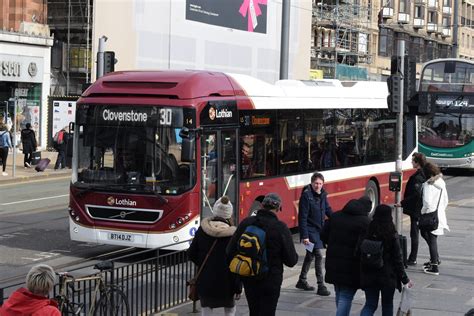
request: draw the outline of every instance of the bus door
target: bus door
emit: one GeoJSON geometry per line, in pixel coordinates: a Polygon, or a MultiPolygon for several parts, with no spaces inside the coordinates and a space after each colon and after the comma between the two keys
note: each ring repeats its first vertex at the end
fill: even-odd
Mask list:
{"type": "Polygon", "coordinates": [[[236,128],[229,128],[220,130],[204,129],[201,138],[201,170],[202,174],[201,207],[201,219],[212,215],[212,207],[217,199],[224,195],[229,197],[234,209],[234,218],[237,222],[236,214],[238,209],[238,161],[237,156],[238,140],[236,128]]]}

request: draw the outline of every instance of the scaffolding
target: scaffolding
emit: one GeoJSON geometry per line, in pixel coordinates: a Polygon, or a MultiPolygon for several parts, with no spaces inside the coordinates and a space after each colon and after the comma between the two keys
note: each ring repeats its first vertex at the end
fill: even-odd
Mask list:
{"type": "Polygon", "coordinates": [[[367,79],[367,65],[372,62],[372,58],[370,54],[370,38],[371,10],[370,5],[366,6],[349,0],[313,0],[313,33],[314,43],[311,54],[311,68],[322,70],[325,78],[331,78],[357,80],[367,79]]]}
{"type": "Polygon", "coordinates": [[[80,95],[90,81],[91,75],[92,14],[93,0],[48,0],[48,24],[55,38],[52,50],[52,62],[51,64],[52,74],[51,95],[80,95]]]}

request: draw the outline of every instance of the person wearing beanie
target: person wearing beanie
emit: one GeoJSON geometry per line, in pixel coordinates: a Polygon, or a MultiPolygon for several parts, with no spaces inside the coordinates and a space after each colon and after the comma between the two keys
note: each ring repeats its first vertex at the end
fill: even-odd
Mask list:
{"type": "Polygon", "coordinates": [[[250,312],[250,316],[271,316],[275,314],[283,279],[283,265],[290,267],[296,266],[298,258],[291,233],[286,224],[278,219],[277,214],[281,209],[282,205],[282,199],[275,193],[269,193],[264,198],[262,202],[262,209],[258,210],[255,216],[250,216],[243,220],[238,227],[227,248],[227,257],[229,261],[238,253],[238,242],[242,234],[248,226],[253,225],[259,226],[266,232],[265,243],[267,254],[268,273],[261,278],[245,278],[242,280],[250,312]]]}
{"type": "Polygon", "coordinates": [[[334,285],[336,296],[336,316],[349,316],[354,295],[360,287],[360,262],[359,257],[353,254],[357,253],[358,240],[357,236],[365,236],[370,222],[368,215],[372,207],[372,202],[369,197],[363,196],[362,198],[350,200],[341,211],[334,213],[326,222],[321,233],[321,239],[327,246],[325,266],[326,271],[325,278],[326,282],[334,285]]]}
{"type": "Polygon", "coordinates": [[[366,239],[382,241],[383,249],[383,264],[382,268],[378,269],[361,265],[360,276],[361,286],[365,293],[366,301],[360,315],[363,316],[372,316],[377,309],[380,295],[382,298],[382,315],[393,315],[393,300],[395,289],[401,290],[401,283],[410,287],[413,285],[409,279],[405,271],[399,240],[398,233],[393,222],[392,209],[389,205],[380,205],[375,208],[372,222],[369,225],[366,239]]]}
{"type": "Polygon", "coordinates": [[[209,252],[211,252],[197,280],[197,290],[200,300],[202,308],[202,316],[213,315],[213,309],[223,307],[226,316],[234,316],[236,311],[235,300],[240,298],[242,287],[240,281],[237,276],[229,271],[225,256],[226,247],[235,231],[236,227],[232,225],[233,207],[228,197],[224,196],[217,200],[212,209],[213,216],[203,219],[200,227],[197,231],[188,251],[189,259],[199,267],[201,266],[209,252]],[[216,245],[211,249],[216,240],[216,245]]]}
{"type": "Polygon", "coordinates": [[[404,191],[404,197],[399,206],[403,207],[403,213],[410,217],[410,240],[411,244],[410,251],[406,265],[413,266],[417,264],[417,257],[419,241],[419,233],[418,220],[421,215],[422,201],[422,188],[423,184],[426,180],[426,177],[423,171],[423,168],[427,161],[424,154],[420,153],[414,153],[412,156],[412,165],[416,172],[410,176],[404,191]]]}
{"type": "Polygon", "coordinates": [[[227,196],[223,196],[216,201],[213,207],[212,212],[216,217],[220,217],[224,219],[231,219],[233,214],[233,207],[228,197],[227,196]]]}
{"type": "Polygon", "coordinates": [[[300,239],[305,246],[313,243],[313,251],[306,250],[305,256],[298,282],[295,284],[296,288],[312,292],[315,288],[308,283],[307,279],[307,275],[314,259],[315,263],[315,272],[318,286],[317,290],[317,294],[323,296],[329,296],[330,292],[324,284],[324,279],[322,263],[323,259],[323,254],[322,250],[324,247],[320,237],[320,233],[323,227],[324,223],[326,217],[330,218],[332,214],[332,209],[327,198],[327,193],[324,188],[324,178],[321,173],[315,172],[311,178],[311,183],[303,188],[299,202],[298,223],[300,235],[300,239]]]}

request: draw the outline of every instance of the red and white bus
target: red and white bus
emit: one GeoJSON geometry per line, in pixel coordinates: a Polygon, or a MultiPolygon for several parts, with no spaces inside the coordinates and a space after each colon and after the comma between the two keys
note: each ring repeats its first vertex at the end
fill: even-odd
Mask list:
{"type": "MultiPolygon", "coordinates": [[[[375,203],[394,203],[394,194],[388,191],[388,174],[395,169],[396,117],[387,111],[387,88],[384,82],[359,82],[343,83],[336,81],[319,85],[310,82],[280,81],[273,85],[248,76],[204,71],[131,71],[113,73],[101,78],[88,88],[78,101],[74,131],[73,175],[70,190],[70,235],[72,240],[139,247],[159,247],[190,239],[199,226],[201,218],[210,214],[210,208],[223,193],[230,197],[238,221],[253,213],[266,193],[276,192],[283,197],[283,211],[278,215],[290,227],[297,227],[298,200],[303,186],[309,183],[312,172],[319,171],[324,174],[330,202],[335,210],[339,209],[349,200],[367,193],[375,203]]],[[[416,146],[416,125],[413,119],[406,118],[403,163],[404,168],[411,168],[410,157],[416,146]]]]}

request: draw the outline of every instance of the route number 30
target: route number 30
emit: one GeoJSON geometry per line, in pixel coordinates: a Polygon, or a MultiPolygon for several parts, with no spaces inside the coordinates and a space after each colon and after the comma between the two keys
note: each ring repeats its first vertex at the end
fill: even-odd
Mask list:
{"type": "Polygon", "coordinates": [[[160,109],[160,125],[171,126],[172,122],[172,110],[170,109],[162,108],[164,109],[160,109]]]}

